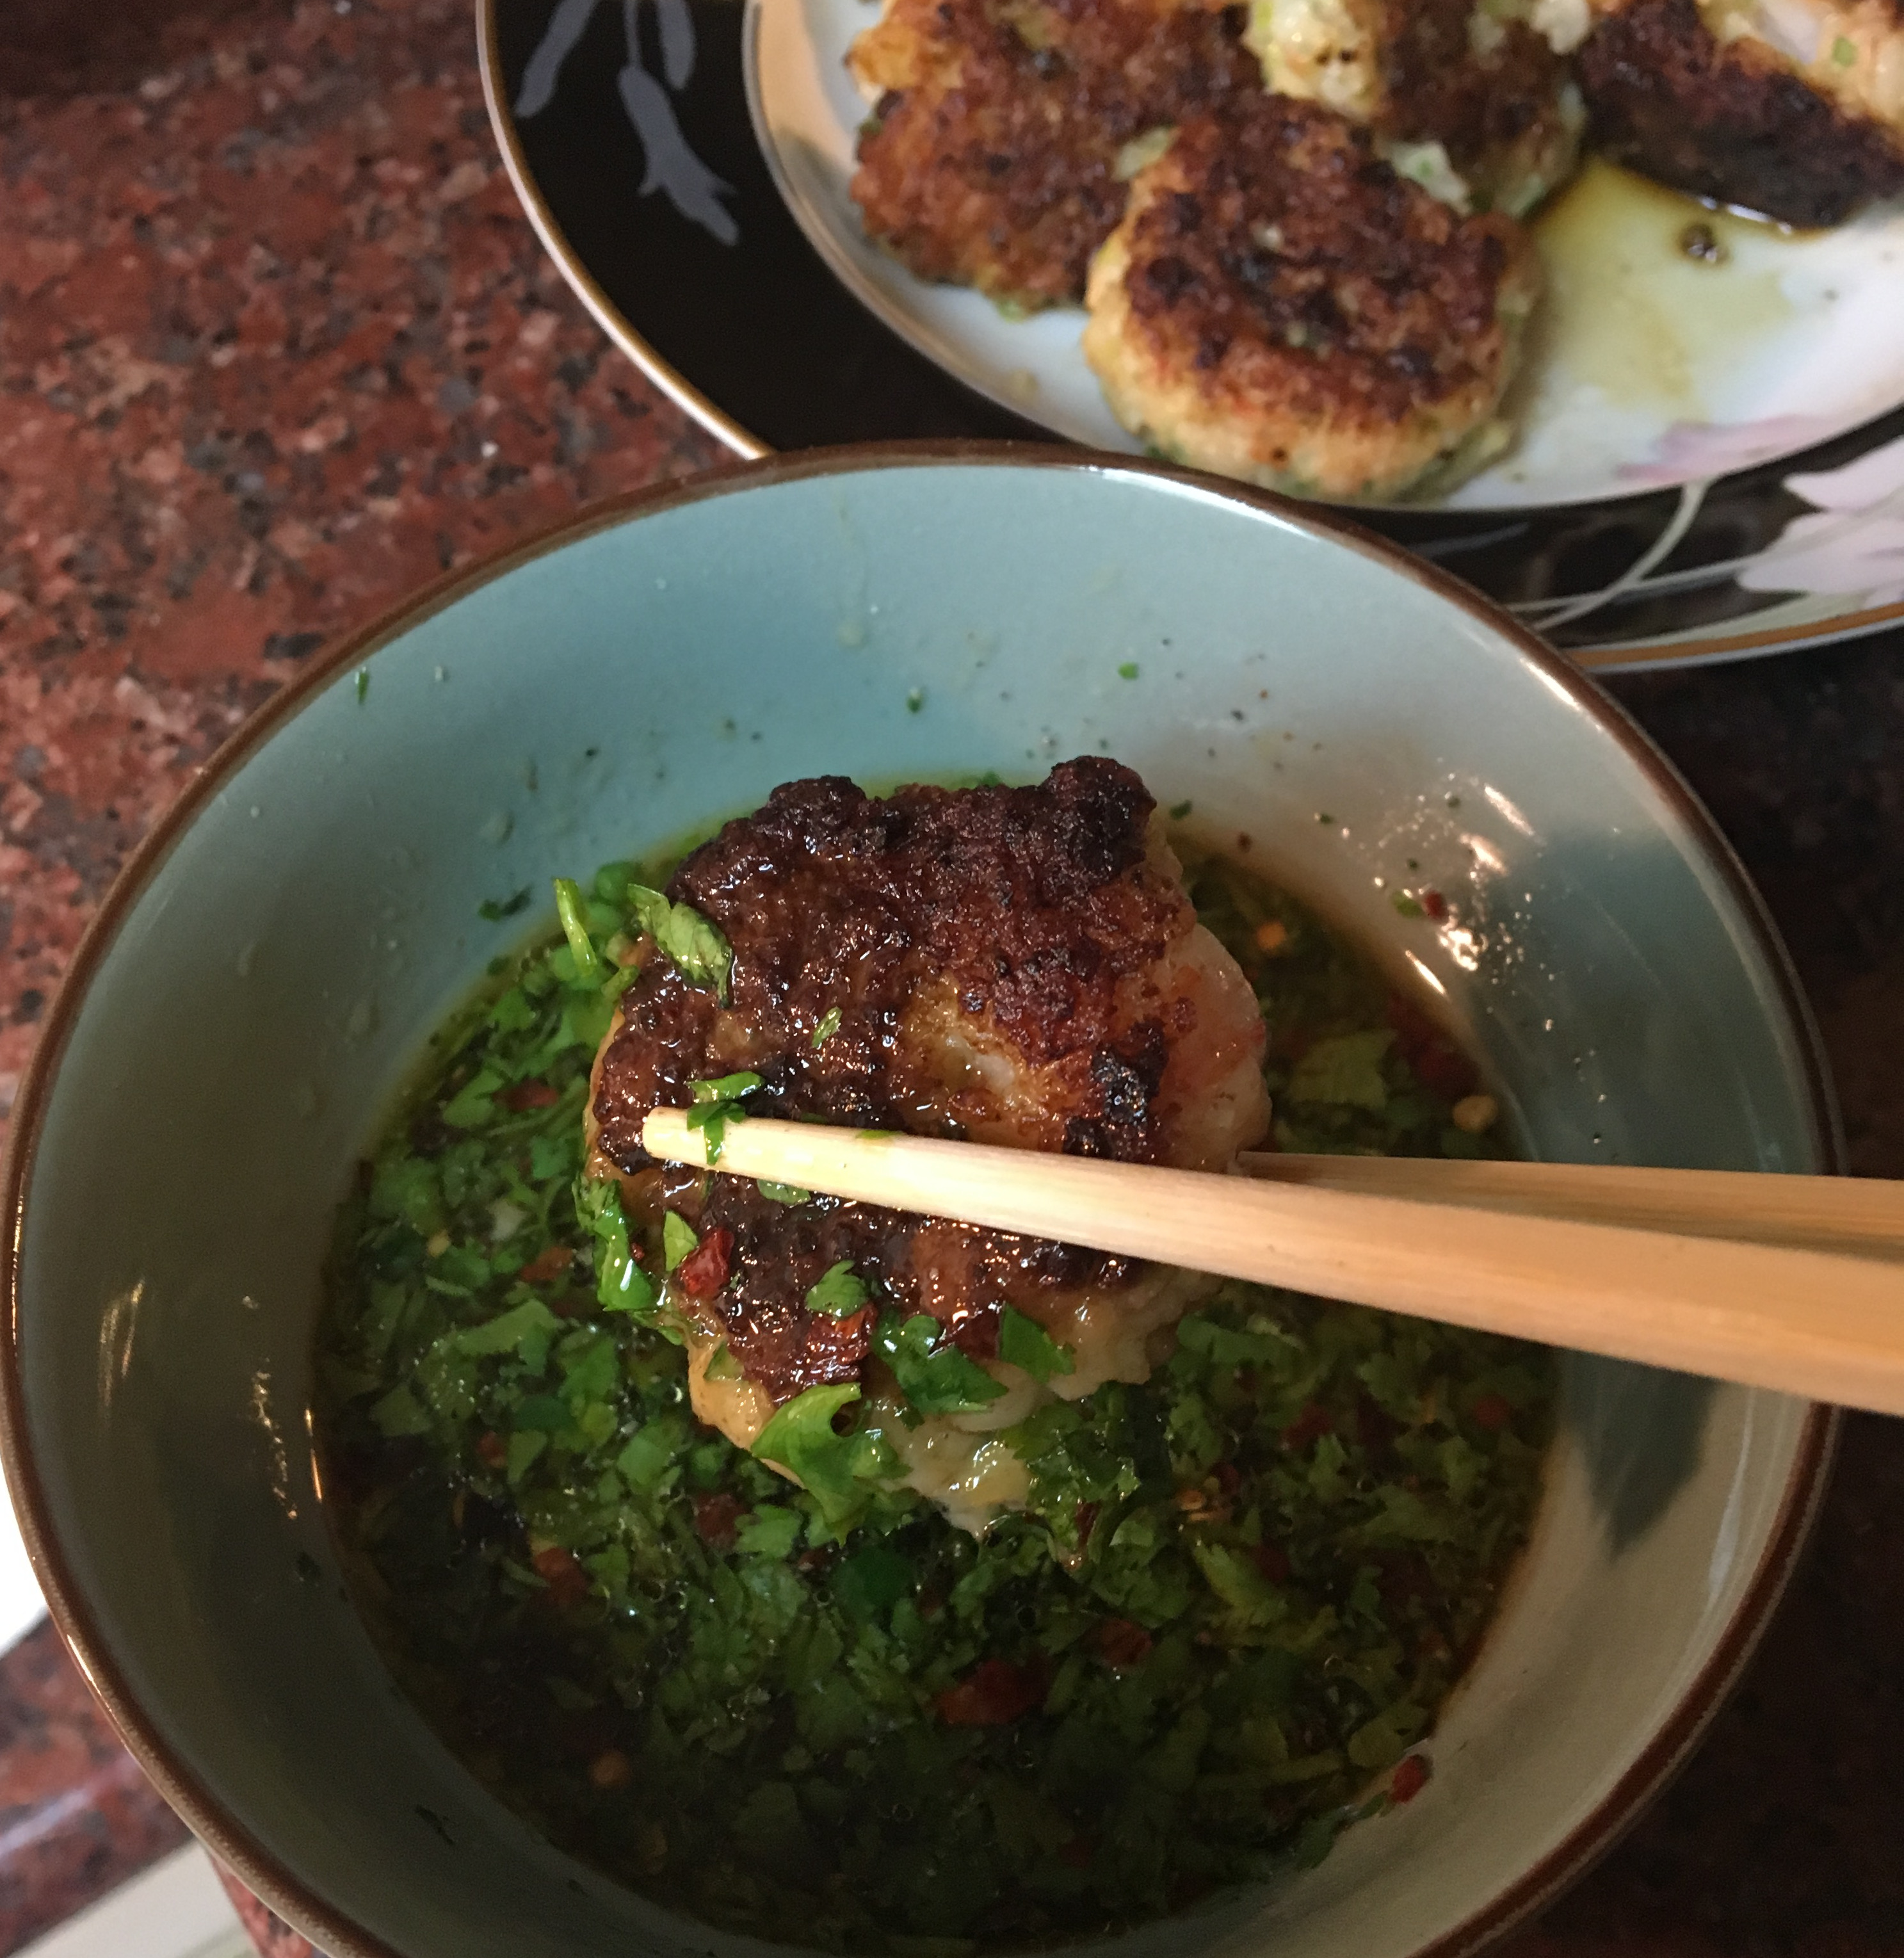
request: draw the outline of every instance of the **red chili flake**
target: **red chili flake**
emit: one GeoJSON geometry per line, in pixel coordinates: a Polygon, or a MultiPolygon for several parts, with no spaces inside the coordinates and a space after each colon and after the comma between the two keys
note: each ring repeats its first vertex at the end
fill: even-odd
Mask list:
{"type": "Polygon", "coordinates": [[[1419,1754],[1405,1756],[1392,1769],[1389,1788],[1389,1799],[1397,1804],[1404,1804],[1412,1800],[1429,1782],[1432,1771],[1429,1761],[1419,1754]]]}
{"type": "Polygon", "coordinates": [[[961,1681],[938,1694],[935,1705],[942,1721],[954,1726],[993,1726],[1011,1724],[1042,1704],[1046,1689],[1041,1672],[1034,1667],[1018,1665],[998,1658],[982,1662],[961,1681]]]}
{"type": "Polygon", "coordinates": [[[1289,1580],[1291,1568],[1289,1558],[1282,1547],[1272,1541],[1266,1541],[1256,1546],[1253,1555],[1256,1566],[1265,1578],[1273,1584],[1281,1585],[1289,1580]]]}
{"type": "Polygon", "coordinates": [[[560,1546],[550,1545],[534,1553],[531,1560],[534,1569],[547,1586],[551,1599],[564,1608],[581,1602],[589,1593],[589,1577],[570,1551],[560,1546]]]}
{"type": "Polygon", "coordinates": [[[1099,1512],[1099,1504],[1090,1502],[1080,1502],[1076,1507],[1074,1517],[1074,1526],[1080,1548],[1087,1547],[1099,1512]]]}
{"type": "Polygon", "coordinates": [[[1448,907],[1444,895],[1435,889],[1423,889],[1419,893],[1418,900],[1427,916],[1432,919],[1440,920],[1447,916],[1448,907]]]}
{"type": "Polygon", "coordinates": [[[697,1533],[711,1548],[721,1549],[730,1548],[736,1539],[736,1523],[746,1507],[736,1495],[724,1492],[697,1495],[693,1500],[695,1526],[697,1533]]]}
{"type": "Polygon", "coordinates": [[[1234,1463],[1223,1460],[1217,1464],[1212,1473],[1221,1492],[1227,1496],[1234,1495],[1240,1487],[1242,1480],[1240,1473],[1234,1463]]]}
{"type": "Polygon", "coordinates": [[[1471,1418],[1478,1426],[1491,1432],[1497,1432],[1506,1427],[1512,1418],[1512,1408],[1500,1394],[1491,1392],[1478,1396],[1470,1410],[1471,1418]]]}
{"type": "Polygon", "coordinates": [[[552,1243],[516,1274],[522,1282],[533,1285],[546,1283],[566,1274],[573,1263],[573,1253],[568,1247],[552,1243]]]}
{"type": "Polygon", "coordinates": [[[683,1260],[676,1272],[680,1285],[690,1295],[709,1298],[720,1291],[727,1282],[735,1242],[734,1232],[722,1226],[708,1231],[694,1250],[683,1260]]]}
{"type": "Polygon", "coordinates": [[[1128,1671],[1141,1664],[1151,1652],[1154,1642],[1149,1632],[1129,1620],[1113,1618],[1104,1621],[1098,1632],[1099,1649],[1106,1662],[1117,1671],[1128,1671]]]}
{"type": "Polygon", "coordinates": [[[477,1443],[477,1453],[491,1467],[502,1468],[506,1461],[507,1452],[506,1445],[500,1437],[493,1431],[485,1431],[479,1438],[477,1443]]]}
{"type": "Polygon", "coordinates": [[[1088,1836],[1075,1836],[1061,1846],[1057,1852],[1059,1860],[1069,1868],[1080,1871],[1088,1870],[1095,1858],[1095,1847],[1088,1836]]]}
{"type": "Polygon", "coordinates": [[[521,1113],[554,1105],[560,1098],[560,1092],[543,1080],[536,1079],[521,1082],[505,1091],[499,1098],[503,1106],[512,1112],[521,1113]]]}
{"type": "Polygon", "coordinates": [[[1323,1435],[1332,1432],[1333,1423],[1329,1411],[1319,1404],[1312,1402],[1304,1407],[1295,1419],[1282,1432],[1281,1439],[1285,1446],[1294,1451],[1306,1448],[1323,1435]]]}

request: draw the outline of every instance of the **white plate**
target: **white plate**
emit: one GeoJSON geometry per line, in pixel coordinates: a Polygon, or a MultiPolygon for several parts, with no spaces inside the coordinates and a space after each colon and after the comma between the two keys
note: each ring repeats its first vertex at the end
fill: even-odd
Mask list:
{"type": "MultiPolygon", "coordinates": [[[[1858,427],[1904,401],[1904,203],[1875,208],[1837,230],[1802,235],[1722,214],[1597,162],[1541,215],[1535,227],[1549,281],[1510,408],[1521,436],[1510,453],[1440,501],[1449,510],[1506,510],[1582,502],[1709,478],[1719,471],[1796,453],[1858,427]],[[1693,222],[1709,225],[1726,249],[1719,265],[1688,258],[1679,239],[1693,222]]],[[[869,110],[844,65],[850,44],[878,17],[867,0],[749,0],[747,93],[757,135],[794,219],[835,274],[887,325],[965,384],[1059,435],[1098,448],[1136,453],[1141,447],[1112,417],[1078,347],[1084,312],[1066,308],[1015,322],[972,290],[923,283],[868,240],[849,192],[856,131],[869,110]]]]}

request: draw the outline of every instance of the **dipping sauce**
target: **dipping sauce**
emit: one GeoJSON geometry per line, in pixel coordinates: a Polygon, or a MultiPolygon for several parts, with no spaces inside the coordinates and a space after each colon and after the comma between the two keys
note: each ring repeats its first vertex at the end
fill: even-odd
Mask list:
{"type": "MultiPolygon", "coordinates": [[[[1164,1338],[1152,1377],[1046,1404],[996,1439],[1022,1465],[1028,1496],[976,1537],[908,1488],[868,1477],[856,1521],[836,1529],[813,1496],[691,1417],[684,1348],[598,1296],[599,1235],[577,1215],[588,1076],[613,1002],[559,936],[500,965],[489,991],[436,1036],[418,1088],[382,1136],[339,1218],[319,1348],[318,1431],[334,1521],[357,1604],[404,1689],[470,1770],[560,1847],[652,1898],[727,1929],[830,1950],[933,1953],[1072,1940],[1154,1920],[1212,1891],[1318,1861],[1344,1827],[1415,1796],[1428,1779],[1436,1715],[1479,1644],[1538,1500],[1555,1385],[1544,1349],[1266,1288],[1228,1283],[1164,1338]]],[[[1423,1012],[1313,914],[1253,875],[1178,838],[1197,914],[1237,958],[1262,1004],[1278,1147],[1402,1154],[1493,1153],[1474,1066],[1423,1012]]],[[[624,863],[585,886],[588,929],[599,946],[635,936],[624,863]]],[[[635,1247],[659,1282],[660,1244],[635,1247]]]]}

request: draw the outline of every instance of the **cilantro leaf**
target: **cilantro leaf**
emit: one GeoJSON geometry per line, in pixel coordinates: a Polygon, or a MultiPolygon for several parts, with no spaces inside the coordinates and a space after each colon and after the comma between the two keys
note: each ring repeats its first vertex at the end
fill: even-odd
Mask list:
{"type": "Polygon", "coordinates": [[[1387,1102],[1388,1091],[1380,1063],[1395,1038],[1392,1031],[1383,1028],[1349,1033],[1319,1041],[1303,1053],[1292,1073],[1287,1097],[1294,1102],[1345,1105],[1380,1113],[1387,1102]]]}
{"type": "Polygon", "coordinates": [[[656,1301],[654,1286],[632,1253],[627,1224],[617,1188],[612,1180],[577,1178],[573,1189],[577,1218],[594,1237],[597,1300],[607,1310],[626,1311],[651,1324],[656,1301]]]}
{"type": "Polygon", "coordinates": [[[485,921],[499,922],[518,914],[527,908],[531,898],[531,886],[521,888],[505,900],[486,899],[478,905],[478,916],[485,921]]]}
{"type": "Polygon", "coordinates": [[[873,1492],[870,1484],[898,1478],[903,1466],[883,1438],[872,1432],[835,1433],[832,1421],[841,1408],[860,1398],[860,1387],[851,1383],[809,1388],[778,1409],[753,1443],[751,1452],[756,1459],[791,1471],[815,1500],[829,1528],[842,1538],[864,1513],[873,1492]]]}
{"type": "Polygon", "coordinates": [[[540,1299],[531,1298],[479,1326],[464,1329],[455,1335],[456,1346],[464,1354],[474,1355],[496,1354],[517,1348],[527,1336],[539,1332],[545,1335],[553,1332],[560,1323],[540,1299]]]}
{"type": "Polygon", "coordinates": [[[819,1022],[812,1037],[811,1045],[813,1050],[818,1050],[839,1029],[842,1018],[841,1010],[837,1005],[828,1009],[819,1022]]]}
{"type": "Polygon", "coordinates": [[[923,1414],[949,1414],[977,1411],[1003,1394],[1006,1389],[949,1340],[942,1341],[942,1323],[929,1314],[918,1313],[902,1322],[895,1313],[882,1315],[873,1341],[874,1349],[892,1369],[903,1394],[914,1410],[923,1414]]]}
{"type": "Polygon", "coordinates": [[[855,1274],[850,1260],[842,1260],[832,1266],[805,1294],[806,1310],[842,1319],[851,1316],[865,1305],[870,1295],[868,1285],[855,1274]]]}
{"type": "Polygon", "coordinates": [[[661,949],[690,984],[714,989],[721,1003],[727,1003],[733,953],[730,943],[713,923],[688,905],[673,903],[661,892],[635,882],[628,886],[628,899],[642,929],[654,938],[661,949]]]}
{"type": "Polygon", "coordinates": [[[711,1168],[719,1161],[727,1123],[746,1120],[746,1111],[740,1104],[740,1098],[762,1085],[762,1077],[755,1072],[741,1072],[713,1079],[695,1081],[689,1083],[694,1104],[687,1114],[686,1126],[704,1133],[706,1162],[711,1168]]]}
{"type": "Polygon", "coordinates": [[[553,880],[558,913],[579,980],[599,981],[607,976],[607,967],[592,942],[585,911],[585,900],[579,886],[574,879],[559,878],[553,880]]]}
{"type": "Polygon", "coordinates": [[[1000,1323],[999,1357],[1006,1363],[1018,1367],[1041,1383],[1075,1371],[1075,1358],[1071,1349],[1053,1341],[1036,1322],[1007,1305],[1002,1310],[1000,1323]]]}
{"type": "Polygon", "coordinates": [[[664,1246],[666,1267],[671,1275],[698,1247],[699,1237],[690,1225],[678,1213],[670,1211],[665,1212],[664,1221],[664,1246]]]}
{"type": "Polygon", "coordinates": [[[739,1072],[711,1079],[695,1080],[689,1083],[693,1104],[697,1106],[727,1103],[737,1101],[762,1085],[762,1077],[756,1072],[739,1072]]]}

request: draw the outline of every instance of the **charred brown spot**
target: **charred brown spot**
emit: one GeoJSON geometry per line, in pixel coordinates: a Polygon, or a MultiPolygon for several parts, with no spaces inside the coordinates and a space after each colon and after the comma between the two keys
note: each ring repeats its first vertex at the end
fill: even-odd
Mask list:
{"type": "Polygon", "coordinates": [[[908,86],[889,91],[860,140],[852,192],[871,233],[923,277],[962,282],[1034,306],[1081,298],[1090,255],[1122,216],[1128,192],[1116,171],[1123,144],[1234,91],[1260,86],[1254,62],[1240,43],[1240,13],[1171,4],[1169,0],[1053,0],[1011,8],[984,0],[899,0],[866,38],[876,72],[905,74],[908,86]]]}
{"type": "Polygon", "coordinates": [[[1578,71],[1602,152],[1674,187],[1805,227],[1838,223],[1865,202],[1904,192],[1904,139],[1872,120],[1851,115],[1791,71],[1773,51],[1749,36],[1719,45],[1691,0],[1634,0],[1605,20],[1579,53],[1578,71]]]}
{"type": "Polygon", "coordinates": [[[1284,402],[1293,413],[1316,422],[1347,414],[1359,423],[1400,423],[1423,408],[1491,385],[1504,356],[1498,307],[1504,271],[1523,248],[1511,220],[1494,215],[1463,219],[1381,162],[1366,133],[1315,105],[1258,93],[1182,126],[1170,151],[1148,175],[1153,186],[1130,227],[1131,269],[1125,284],[1136,328],[1171,367],[1210,372],[1210,388],[1284,402]]]}

